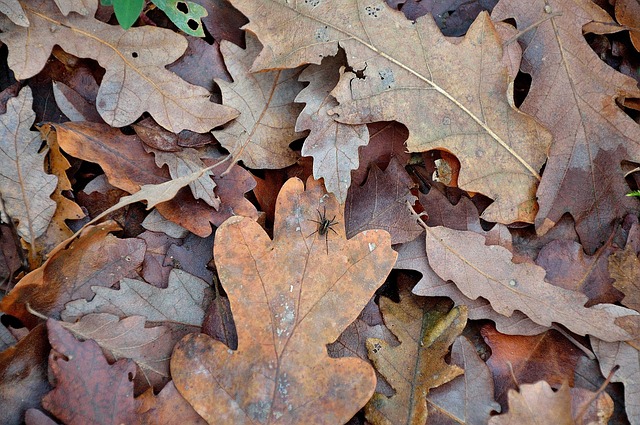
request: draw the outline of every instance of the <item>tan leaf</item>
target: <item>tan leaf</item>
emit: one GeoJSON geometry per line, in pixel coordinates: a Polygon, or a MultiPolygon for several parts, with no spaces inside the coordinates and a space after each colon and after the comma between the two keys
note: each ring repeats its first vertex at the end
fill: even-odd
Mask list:
{"type": "Polygon", "coordinates": [[[545,270],[537,265],[526,263],[517,264],[512,262],[512,253],[505,248],[495,245],[485,246],[485,237],[473,232],[453,230],[438,226],[426,228],[426,249],[431,267],[443,280],[452,280],[464,295],[472,299],[482,297],[488,300],[495,311],[509,317],[515,310],[519,310],[536,323],[548,327],[554,322],[562,324],[572,331],[581,335],[590,334],[606,341],[622,341],[632,338],[625,330],[615,324],[615,319],[620,316],[637,315],[635,311],[608,304],[601,304],[588,308],[583,307],[588,299],[584,294],[551,285],[545,281],[545,270]]]}
{"type": "Polygon", "coordinates": [[[325,195],[319,182],[309,181],[306,192],[300,179],[289,179],[278,195],[273,241],[256,222],[247,218],[232,217],[216,230],[214,256],[221,283],[228,295],[238,334],[238,350],[234,351],[205,335],[188,335],[176,346],[171,362],[171,374],[179,391],[209,423],[229,424],[254,423],[307,424],[335,424],[347,422],[369,399],[375,389],[375,374],[368,364],[357,358],[330,359],[325,345],[336,340],[340,334],[357,316],[390,271],[396,256],[390,245],[389,235],[383,231],[368,231],[346,241],[342,224],[336,224],[329,240],[329,250],[325,252],[325,237],[316,233],[316,210],[326,204],[328,214],[342,219],[336,198],[325,195]]]}
{"type": "Polygon", "coordinates": [[[19,222],[17,228],[19,236],[29,243],[34,244],[37,238],[45,232],[56,210],[56,204],[50,197],[57,185],[57,177],[44,172],[44,160],[47,150],[40,152],[40,147],[42,143],[39,133],[30,131],[30,127],[35,119],[35,113],[31,110],[32,99],[31,89],[27,87],[20,91],[19,97],[9,99],[6,113],[0,117],[0,194],[3,205],[0,209],[13,219],[19,222]]]}
{"type": "Polygon", "coordinates": [[[401,344],[392,348],[386,341],[374,338],[366,340],[369,356],[376,368],[386,379],[396,392],[391,398],[376,393],[365,408],[367,420],[375,424],[404,424],[423,425],[427,418],[427,403],[426,396],[431,388],[437,387],[452,380],[464,372],[458,366],[447,364],[444,360],[452,343],[465,327],[467,319],[465,306],[451,308],[448,300],[433,301],[413,295],[405,288],[400,294],[400,303],[395,303],[386,298],[380,298],[380,306],[385,323],[401,344]]]}
{"type": "Polygon", "coordinates": [[[212,103],[208,100],[210,94],[206,89],[187,83],[164,67],[178,59],[187,48],[187,42],[182,36],[170,30],[150,26],[131,28],[126,31],[119,27],[106,24],[93,18],[98,2],[93,1],[87,17],[72,13],[67,18],[60,13],[52,0],[37,0],[22,4],[32,25],[27,29],[7,23],[3,23],[0,38],[9,48],[8,64],[18,79],[27,79],[38,73],[45,66],[54,45],[58,45],[67,52],[79,57],[96,59],[106,70],[96,101],[97,110],[110,126],[121,127],[131,124],[145,111],[149,112],[160,125],[175,133],[188,129],[198,132],[205,132],[234,118],[238,113],[232,108],[212,103]]]}
{"type": "Polygon", "coordinates": [[[419,152],[438,148],[447,150],[457,156],[462,166],[459,178],[459,186],[465,190],[482,193],[496,201],[482,214],[486,220],[507,223],[515,221],[532,222],[536,213],[535,192],[551,138],[548,132],[535,121],[512,107],[508,93],[510,78],[502,62],[501,42],[487,14],[480,14],[460,44],[453,44],[445,39],[429,15],[409,22],[400,11],[393,10],[380,0],[369,2],[358,0],[317,0],[293,3],[277,0],[257,3],[251,0],[232,0],[232,4],[243,12],[250,20],[247,28],[258,35],[266,46],[256,60],[252,69],[292,68],[304,63],[319,63],[322,57],[335,55],[339,46],[345,49],[350,67],[362,73],[362,77],[346,72],[333,93],[341,105],[334,109],[339,121],[352,124],[396,120],[406,125],[410,133],[406,146],[410,151],[419,152]]]}
{"type": "Polygon", "coordinates": [[[61,317],[66,321],[72,321],[88,313],[108,313],[123,317],[134,315],[144,316],[149,322],[171,322],[197,326],[201,326],[207,306],[211,300],[212,291],[208,284],[202,280],[179,269],[172,269],[169,278],[169,286],[165,288],[158,288],[142,281],[126,278],[121,280],[119,290],[93,286],[95,295],[91,301],[77,300],[67,303],[61,317]]]}
{"type": "Polygon", "coordinates": [[[609,256],[609,272],[611,277],[615,279],[613,286],[623,292],[625,296],[621,303],[628,307],[640,311],[640,262],[631,243],[627,243],[624,251],[617,252],[609,256]]]}
{"type": "Polygon", "coordinates": [[[616,220],[629,212],[638,213],[637,202],[625,196],[628,189],[620,165],[621,159],[640,160],[640,128],[616,103],[618,99],[640,96],[636,81],[616,71],[598,57],[583,37],[583,26],[591,22],[613,23],[612,17],[591,1],[534,0],[523,6],[520,1],[503,0],[493,9],[492,16],[496,21],[515,19],[518,29],[523,31],[536,23],[535,29],[518,38],[523,48],[522,71],[531,75],[531,88],[521,107],[523,112],[530,113],[553,133],[553,143],[537,194],[540,210],[534,223],[540,233],[546,232],[568,211],[576,220],[576,228],[586,252],[591,255],[612,233],[616,220]]]}
{"type": "Polygon", "coordinates": [[[310,65],[300,74],[299,81],[310,83],[298,95],[294,101],[306,103],[305,107],[298,117],[296,124],[296,131],[311,130],[302,148],[302,156],[313,156],[313,174],[315,179],[323,178],[327,191],[334,194],[340,203],[345,203],[347,196],[347,192],[351,184],[351,171],[359,168],[358,147],[366,146],[369,141],[369,132],[366,125],[349,125],[340,123],[334,120],[327,112],[338,105],[337,101],[329,94],[338,83],[340,74],[337,69],[346,62],[343,55],[324,59],[322,66],[310,65]]]}
{"type": "Polygon", "coordinates": [[[0,13],[2,13],[14,23],[24,27],[28,27],[30,23],[19,1],[17,0],[0,0],[0,13]]]}
{"type": "Polygon", "coordinates": [[[121,320],[115,315],[105,313],[84,315],[77,323],[71,323],[59,322],[63,327],[71,332],[77,338],[82,340],[93,339],[102,349],[108,361],[114,362],[122,358],[132,359],[139,368],[140,373],[137,377],[145,380],[147,386],[152,386],[159,391],[169,379],[169,361],[173,347],[172,342],[168,335],[168,329],[162,325],[145,329],[145,318],[141,316],[132,316],[126,317],[121,320]]]}
{"type": "Polygon", "coordinates": [[[293,103],[296,96],[303,86],[297,81],[298,71],[292,70],[276,71],[251,75],[250,67],[260,48],[259,42],[251,33],[247,33],[246,51],[227,41],[222,41],[221,49],[225,62],[234,82],[230,83],[223,80],[215,79],[222,91],[224,103],[240,110],[240,116],[221,130],[214,130],[212,133],[237,161],[242,161],[250,168],[283,168],[296,162],[297,156],[288,145],[303,134],[295,131],[293,118],[298,115],[302,107],[293,103]]]}
{"type": "Polygon", "coordinates": [[[96,0],[54,0],[56,4],[64,16],[66,16],[71,12],[75,12],[81,15],[88,15],[91,13],[95,13],[96,7],[96,0]]]}

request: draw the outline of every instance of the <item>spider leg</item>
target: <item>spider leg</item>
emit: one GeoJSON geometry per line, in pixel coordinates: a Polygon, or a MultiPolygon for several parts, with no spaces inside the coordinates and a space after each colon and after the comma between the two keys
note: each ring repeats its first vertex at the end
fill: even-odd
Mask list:
{"type": "Polygon", "coordinates": [[[328,227],[328,229],[335,233],[337,236],[338,234],[332,227],[328,227]]]}

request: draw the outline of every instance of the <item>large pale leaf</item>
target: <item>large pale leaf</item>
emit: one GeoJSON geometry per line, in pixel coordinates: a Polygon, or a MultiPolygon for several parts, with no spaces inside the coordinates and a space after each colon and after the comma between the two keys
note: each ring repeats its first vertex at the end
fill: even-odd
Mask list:
{"type": "Polygon", "coordinates": [[[13,22],[17,25],[25,27],[29,27],[29,21],[19,1],[17,0],[0,0],[0,12],[4,14],[13,22]]]}
{"type": "Polygon", "coordinates": [[[9,99],[7,103],[7,112],[0,117],[0,194],[3,204],[0,208],[13,219],[18,221],[17,231],[20,236],[30,243],[35,243],[35,240],[45,232],[56,210],[56,204],[50,197],[57,184],[57,176],[44,173],[44,160],[47,150],[40,152],[42,141],[39,133],[30,131],[30,127],[35,119],[35,114],[31,108],[33,98],[29,87],[25,87],[20,93],[18,97],[9,99]]]}
{"type": "Polygon", "coordinates": [[[106,70],[96,101],[97,109],[103,119],[112,126],[119,127],[128,125],[138,119],[143,112],[148,111],[158,124],[175,133],[185,129],[201,132],[205,132],[228,121],[238,115],[235,109],[209,102],[210,93],[204,88],[187,83],[164,67],[180,57],[187,48],[187,42],[182,36],[170,30],[149,26],[133,28],[126,31],[119,27],[106,24],[94,19],[97,1],[87,17],[70,12],[68,18],[62,15],[52,0],[38,0],[22,4],[31,23],[30,28],[24,28],[7,21],[0,21],[1,34],[0,38],[9,48],[8,64],[18,79],[27,79],[40,72],[45,65],[55,44],[67,52],[76,56],[96,59],[106,70]]]}
{"type": "Polygon", "coordinates": [[[540,170],[546,158],[546,151],[551,141],[549,133],[532,119],[512,107],[508,90],[510,78],[502,62],[501,42],[487,14],[481,14],[460,44],[453,44],[444,38],[429,15],[412,22],[380,1],[346,0],[314,0],[292,3],[282,0],[255,1],[251,0],[232,0],[233,4],[251,19],[247,28],[256,33],[266,47],[256,59],[252,69],[292,68],[304,63],[319,63],[322,57],[336,54],[339,46],[345,49],[349,65],[360,72],[361,76],[347,73],[333,93],[342,106],[334,109],[339,121],[352,124],[377,121],[400,121],[408,127],[410,134],[407,144],[408,150],[419,152],[439,148],[448,150],[459,158],[462,168],[458,182],[462,189],[482,193],[497,201],[482,214],[487,220],[504,222],[523,221],[532,222],[536,211],[535,192],[540,170]]]}
{"type": "Polygon", "coordinates": [[[522,110],[534,116],[551,131],[554,137],[545,171],[537,194],[540,208],[535,225],[541,233],[548,230],[568,211],[576,220],[576,229],[589,255],[610,235],[615,225],[615,220],[625,215],[627,211],[638,213],[637,202],[624,196],[628,189],[620,163],[624,159],[640,162],[640,127],[620,109],[615,100],[640,96],[635,81],[609,67],[591,48],[583,36],[583,26],[591,22],[613,23],[612,18],[590,0],[569,1],[557,0],[538,0],[525,2],[509,0],[501,0],[491,14],[495,20],[514,18],[520,31],[536,24],[535,30],[526,32],[518,39],[523,48],[522,70],[532,76],[530,92],[521,106],[522,110]]]}
{"type": "Polygon", "coordinates": [[[222,91],[224,103],[239,110],[242,114],[223,129],[213,131],[214,135],[232,155],[236,161],[243,161],[245,165],[251,168],[282,168],[295,163],[297,156],[288,145],[303,134],[295,132],[295,118],[302,108],[293,102],[297,94],[302,88],[302,84],[297,81],[298,72],[288,70],[254,74],[250,73],[250,67],[260,48],[258,40],[248,32],[246,43],[246,51],[228,41],[223,41],[220,48],[229,72],[234,79],[233,83],[216,79],[222,91]]]}

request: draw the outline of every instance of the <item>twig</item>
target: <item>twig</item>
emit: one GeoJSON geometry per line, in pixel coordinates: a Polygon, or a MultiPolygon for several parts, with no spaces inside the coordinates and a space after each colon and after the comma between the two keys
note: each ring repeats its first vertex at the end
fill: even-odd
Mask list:
{"type": "Polygon", "coordinates": [[[582,418],[587,411],[589,407],[605,389],[611,381],[615,373],[620,367],[619,365],[615,365],[611,370],[609,374],[601,386],[583,406],[580,411],[578,415],[574,418],[574,423],[579,424],[582,418]]]}

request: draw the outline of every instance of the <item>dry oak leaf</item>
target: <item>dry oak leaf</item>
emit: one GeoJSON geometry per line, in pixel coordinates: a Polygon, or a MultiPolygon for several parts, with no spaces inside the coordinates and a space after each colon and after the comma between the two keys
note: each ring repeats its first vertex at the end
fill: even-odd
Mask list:
{"type": "Polygon", "coordinates": [[[358,315],[391,270],[397,254],[391,249],[389,234],[380,230],[368,230],[346,241],[342,217],[335,197],[327,195],[319,182],[309,179],[306,192],[300,179],[289,179],[278,195],[273,241],[256,222],[246,218],[231,217],[215,233],[214,256],[221,283],[229,297],[238,334],[238,348],[235,352],[206,335],[188,335],[176,346],[171,362],[171,374],[179,391],[209,423],[230,424],[266,423],[305,424],[312,418],[314,424],[344,424],[366,403],[373,393],[376,383],[373,368],[358,358],[329,358],[326,345],[336,340],[340,334],[358,315]],[[326,207],[328,216],[336,215],[339,222],[329,232],[329,240],[317,232],[317,210],[326,207]]]}
{"type": "Polygon", "coordinates": [[[169,379],[169,361],[173,348],[173,344],[168,334],[168,330],[164,325],[145,329],[145,318],[141,316],[132,316],[126,317],[121,320],[117,316],[106,313],[84,315],[77,323],[71,323],[59,322],[63,327],[71,332],[77,338],[83,340],[93,339],[102,349],[105,356],[112,363],[124,357],[133,360],[139,368],[135,378],[142,381],[143,388],[151,386],[159,391],[169,379]]]}
{"type": "Polygon", "coordinates": [[[399,244],[413,240],[423,232],[407,208],[407,203],[413,205],[417,199],[410,191],[415,188],[415,184],[403,167],[396,159],[392,158],[384,173],[375,163],[371,165],[367,180],[363,186],[354,185],[350,188],[345,207],[345,220],[348,237],[368,229],[384,229],[390,233],[392,244],[399,244]]]}
{"type": "Polygon", "coordinates": [[[39,133],[30,131],[36,116],[31,108],[33,100],[31,89],[25,86],[17,97],[8,99],[7,112],[0,117],[0,187],[0,210],[7,214],[10,218],[18,221],[17,231],[19,236],[35,247],[36,239],[44,234],[56,210],[56,203],[50,196],[56,187],[58,177],[44,172],[44,160],[48,150],[39,151],[42,143],[39,133]]]}
{"type": "Polygon", "coordinates": [[[213,293],[208,283],[197,277],[178,269],[173,269],[169,276],[169,286],[163,289],[138,280],[125,278],[120,281],[120,289],[118,290],[95,286],[91,288],[96,294],[91,301],[77,300],[67,303],[62,314],[63,321],[71,321],[89,313],[108,313],[122,317],[134,315],[144,316],[149,322],[168,322],[179,323],[184,325],[201,326],[207,307],[211,300],[213,293]]]}
{"type": "Polygon", "coordinates": [[[136,399],[140,402],[137,410],[141,424],[150,425],[206,425],[206,421],[199,416],[177,390],[171,380],[156,397],[151,389],[150,389],[136,399]]]}
{"type": "Polygon", "coordinates": [[[630,339],[632,335],[614,323],[617,317],[638,314],[634,311],[610,304],[601,304],[588,308],[583,307],[588,299],[584,294],[552,285],[545,281],[545,270],[537,265],[525,263],[516,264],[512,262],[512,253],[505,248],[495,245],[485,246],[485,237],[474,232],[453,230],[442,227],[426,227],[426,250],[431,268],[445,281],[452,280],[464,295],[474,300],[479,297],[487,299],[495,311],[505,316],[511,316],[515,310],[519,310],[534,322],[549,327],[554,322],[562,324],[575,333],[582,335],[589,334],[606,341],[622,341],[630,339]]]}
{"type": "Polygon", "coordinates": [[[323,178],[328,192],[333,193],[342,205],[346,200],[348,190],[351,185],[351,171],[359,168],[358,147],[367,145],[369,141],[369,132],[366,125],[348,125],[335,121],[327,112],[339,103],[329,94],[339,81],[340,73],[338,68],[346,62],[343,54],[333,57],[325,58],[321,65],[310,65],[300,74],[299,81],[310,83],[296,97],[295,102],[307,103],[305,107],[298,117],[296,124],[296,131],[310,130],[310,134],[306,138],[302,148],[302,156],[313,156],[313,174],[315,179],[323,178]]]}
{"type": "Polygon", "coordinates": [[[639,97],[640,93],[634,80],[616,71],[600,59],[583,37],[583,26],[593,21],[613,23],[612,17],[591,1],[535,0],[524,4],[520,1],[501,0],[491,13],[495,20],[515,19],[520,31],[543,20],[533,31],[529,31],[520,37],[524,53],[521,70],[532,76],[531,88],[521,107],[522,111],[534,116],[552,132],[553,140],[548,161],[537,193],[540,209],[535,221],[538,232],[545,233],[568,211],[576,220],[576,229],[588,255],[592,253],[614,231],[615,221],[629,212],[638,213],[637,202],[625,196],[628,189],[620,164],[621,159],[640,161],[640,127],[619,108],[615,101],[629,97],[639,97]]]}
{"type": "Polygon", "coordinates": [[[9,48],[8,65],[14,72],[17,79],[24,80],[37,74],[44,67],[55,44],[65,51],[78,57],[95,59],[106,71],[99,90],[96,105],[101,116],[110,126],[119,127],[129,125],[140,117],[145,111],[150,113],[158,124],[175,133],[185,129],[201,132],[205,132],[234,118],[238,113],[233,108],[209,102],[210,93],[204,88],[190,84],[164,68],[181,56],[188,46],[184,37],[170,30],[147,26],[124,30],[118,26],[108,25],[93,18],[98,4],[97,0],[90,0],[88,17],[72,13],[67,17],[63,16],[51,0],[37,0],[22,4],[32,25],[25,29],[7,21],[0,21],[1,34],[0,38],[9,48]]]}
{"type": "Polygon", "coordinates": [[[14,23],[24,27],[28,27],[30,23],[19,1],[17,0],[0,0],[0,13],[4,14],[8,18],[14,23]]]}
{"type": "Polygon", "coordinates": [[[246,33],[246,51],[227,41],[222,41],[220,48],[229,72],[234,79],[234,83],[215,79],[221,89],[224,103],[239,110],[241,115],[223,129],[212,132],[221,145],[227,149],[236,161],[243,161],[248,168],[283,168],[292,164],[298,159],[296,154],[288,145],[304,134],[296,132],[294,119],[302,109],[301,105],[293,103],[296,96],[304,86],[296,80],[300,71],[292,70],[279,70],[270,72],[253,74],[250,71],[251,64],[260,50],[260,42],[250,33],[246,33]]]}
{"type": "Polygon", "coordinates": [[[627,243],[625,249],[609,256],[608,261],[609,273],[614,280],[613,286],[624,293],[624,298],[621,303],[640,312],[640,261],[632,244],[627,243]]]}
{"type": "Polygon", "coordinates": [[[489,421],[489,425],[534,425],[543,424],[566,425],[583,425],[601,423],[607,423],[612,412],[612,401],[607,393],[600,393],[595,400],[591,399],[591,402],[597,403],[599,412],[591,410],[591,414],[583,415],[581,410],[585,407],[584,402],[585,395],[571,389],[565,382],[556,393],[546,381],[539,381],[533,384],[526,384],[520,385],[520,392],[509,390],[509,411],[504,414],[492,417],[489,421]]]}
{"type": "Polygon", "coordinates": [[[451,351],[451,364],[464,369],[464,374],[441,386],[431,389],[427,396],[429,424],[440,424],[455,423],[467,425],[483,425],[487,424],[492,411],[501,412],[501,406],[494,401],[494,387],[491,372],[485,363],[479,356],[475,348],[467,338],[460,336],[454,342],[451,351]]]}
{"type": "Polygon", "coordinates": [[[353,124],[395,120],[407,125],[410,134],[406,145],[410,151],[419,152],[440,148],[448,150],[459,158],[462,166],[459,181],[461,189],[481,193],[497,201],[484,212],[483,219],[506,223],[521,221],[532,222],[536,211],[535,192],[551,137],[547,131],[532,119],[513,108],[508,93],[510,78],[502,62],[502,49],[499,37],[487,14],[482,12],[459,45],[445,39],[429,15],[410,22],[400,11],[390,9],[383,1],[343,0],[314,0],[292,3],[281,0],[258,2],[250,0],[232,0],[232,4],[243,12],[251,20],[246,28],[257,34],[265,46],[253,65],[253,70],[295,67],[305,63],[319,63],[324,56],[336,55],[339,46],[345,50],[350,66],[362,73],[363,78],[346,72],[333,93],[341,105],[332,111],[338,115],[337,121],[353,124]]]}
{"type": "Polygon", "coordinates": [[[135,418],[136,401],[133,396],[133,381],[129,378],[135,375],[136,367],[133,361],[122,359],[111,365],[105,359],[100,348],[95,341],[90,340],[83,342],[77,341],[70,332],[64,329],[60,322],[49,319],[47,325],[51,345],[53,349],[49,357],[49,367],[56,380],[56,387],[42,399],[42,406],[64,423],[70,425],[103,424],[107,425],[130,424],[136,423],[135,418]]]}
{"type": "Polygon", "coordinates": [[[383,375],[396,392],[390,398],[376,392],[365,408],[366,419],[376,425],[383,424],[400,424],[423,425],[427,419],[427,402],[426,397],[430,389],[445,384],[464,372],[460,367],[446,363],[444,359],[454,341],[465,327],[467,320],[466,308],[461,306],[450,309],[450,301],[442,299],[435,301],[413,295],[406,288],[400,292],[400,303],[395,303],[386,298],[380,298],[380,307],[385,323],[392,333],[398,338],[400,345],[392,347],[384,340],[373,338],[367,340],[368,353],[377,370],[383,375]]]}
{"type": "Polygon", "coordinates": [[[36,311],[53,318],[58,318],[66,303],[79,298],[89,298],[93,296],[92,288],[96,286],[111,287],[124,277],[133,276],[143,260],[146,247],[142,240],[134,238],[120,239],[109,233],[122,229],[114,222],[110,221],[89,227],[82,232],[79,238],[67,246],[63,243],[52,253],[47,261],[39,268],[26,275],[9,294],[0,301],[0,310],[15,316],[30,328],[38,320],[27,311],[26,304],[36,311]]]}

